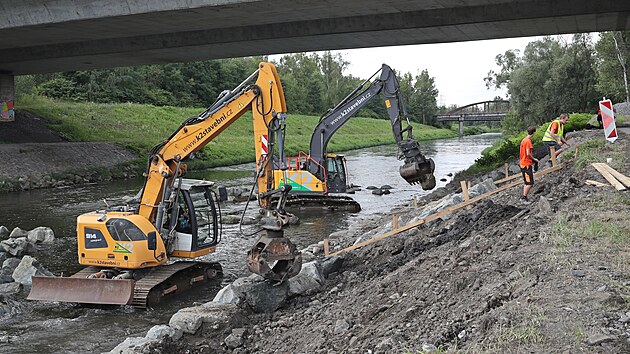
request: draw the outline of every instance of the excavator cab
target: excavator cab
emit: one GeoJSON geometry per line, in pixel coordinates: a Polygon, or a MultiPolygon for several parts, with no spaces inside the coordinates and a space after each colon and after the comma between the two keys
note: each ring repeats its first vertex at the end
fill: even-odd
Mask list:
{"type": "Polygon", "coordinates": [[[215,182],[186,179],[181,179],[176,203],[169,211],[165,225],[170,234],[168,243],[172,246],[172,257],[194,258],[214,251],[220,240],[220,207],[215,194],[210,188],[215,182]]]}
{"type": "Polygon", "coordinates": [[[346,165],[346,158],[342,155],[326,154],[326,179],[327,189],[329,193],[346,193],[348,185],[347,183],[348,179],[348,175],[346,165]]]}

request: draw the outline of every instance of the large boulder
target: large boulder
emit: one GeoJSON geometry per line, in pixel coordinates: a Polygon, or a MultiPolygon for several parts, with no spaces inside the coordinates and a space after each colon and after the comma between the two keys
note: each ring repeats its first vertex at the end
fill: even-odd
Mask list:
{"type": "Polygon", "coordinates": [[[17,238],[26,237],[28,233],[26,232],[28,231],[23,230],[18,227],[15,227],[12,231],[9,236],[11,238],[17,238]]]}
{"type": "Polygon", "coordinates": [[[231,284],[219,291],[212,302],[247,306],[257,313],[269,313],[278,309],[287,300],[289,286],[285,283],[278,285],[273,284],[257,274],[252,274],[251,276],[237,279],[231,284]]]}
{"type": "Polygon", "coordinates": [[[0,300],[2,300],[8,297],[11,297],[16,295],[20,293],[22,289],[22,284],[16,283],[17,282],[14,282],[10,283],[0,284],[0,300]]]}
{"type": "Polygon", "coordinates": [[[303,265],[300,273],[288,280],[289,288],[288,296],[291,297],[301,295],[310,295],[319,292],[325,280],[323,274],[320,264],[317,262],[310,262],[303,265]]]}
{"type": "Polygon", "coordinates": [[[14,271],[12,275],[13,279],[18,283],[28,285],[32,285],[32,276],[53,276],[53,274],[47,270],[34,258],[30,256],[25,255],[19,264],[14,271]]]}
{"type": "Polygon", "coordinates": [[[180,329],[176,329],[170,326],[166,325],[156,325],[151,328],[146,334],[145,338],[152,339],[156,339],[161,340],[168,337],[177,340],[181,338],[183,334],[180,329]]]}
{"type": "Polygon", "coordinates": [[[32,243],[36,244],[41,243],[52,243],[55,239],[54,233],[52,229],[47,227],[38,227],[28,232],[27,236],[27,240],[32,243]]]}
{"type": "Polygon", "coordinates": [[[12,275],[14,271],[17,267],[20,264],[21,260],[17,258],[8,258],[3,262],[2,267],[0,270],[0,275],[3,275],[12,276],[12,275]]]}
{"type": "Polygon", "coordinates": [[[113,354],[126,354],[149,353],[153,353],[161,342],[160,340],[143,337],[128,337],[121,343],[108,353],[113,354]]]}
{"type": "Polygon", "coordinates": [[[210,302],[202,305],[192,307],[184,308],[180,310],[172,316],[169,322],[169,326],[177,330],[181,330],[183,333],[194,334],[201,330],[203,335],[214,333],[222,333],[227,334],[231,332],[231,328],[240,327],[246,322],[246,318],[242,310],[234,304],[222,304],[214,302],[210,302]]]}
{"type": "Polygon", "coordinates": [[[2,225],[0,225],[0,240],[3,240],[9,237],[9,233],[10,235],[8,228],[2,225]]]}
{"type": "Polygon", "coordinates": [[[19,238],[10,238],[6,240],[0,242],[0,251],[5,251],[10,255],[16,257],[20,257],[29,252],[32,247],[29,243],[26,237],[21,237],[19,238]]]}

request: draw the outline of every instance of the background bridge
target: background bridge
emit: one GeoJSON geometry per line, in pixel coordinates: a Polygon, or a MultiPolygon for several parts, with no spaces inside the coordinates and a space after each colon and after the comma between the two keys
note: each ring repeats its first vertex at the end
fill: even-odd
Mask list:
{"type": "Polygon", "coordinates": [[[509,110],[509,101],[499,100],[493,101],[484,101],[470,104],[436,116],[437,121],[443,122],[454,121],[459,122],[459,134],[464,135],[464,122],[481,121],[500,121],[505,117],[509,110]]]}

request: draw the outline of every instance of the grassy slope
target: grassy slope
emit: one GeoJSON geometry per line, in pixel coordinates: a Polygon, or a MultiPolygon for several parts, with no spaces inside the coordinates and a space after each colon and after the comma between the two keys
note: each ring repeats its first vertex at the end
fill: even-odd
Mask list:
{"type": "MultiPolygon", "coordinates": [[[[151,147],[174,132],[182,121],[201,112],[203,108],[157,107],[149,105],[131,104],[104,104],[65,102],[56,101],[36,96],[26,96],[19,99],[18,104],[21,109],[30,111],[49,120],[52,128],[70,141],[105,141],[118,143],[145,156],[151,147]]],[[[251,122],[251,113],[247,113],[204,148],[201,160],[195,160],[193,167],[199,168],[234,164],[254,161],[253,128],[251,122]]],[[[355,117],[337,132],[329,144],[330,152],[394,143],[390,121],[355,117]]],[[[288,155],[295,155],[300,151],[307,151],[311,136],[319,117],[300,115],[289,115],[287,119],[287,134],[286,149],[288,155]]],[[[457,136],[455,132],[414,123],[414,135],[419,141],[457,136]]]]}

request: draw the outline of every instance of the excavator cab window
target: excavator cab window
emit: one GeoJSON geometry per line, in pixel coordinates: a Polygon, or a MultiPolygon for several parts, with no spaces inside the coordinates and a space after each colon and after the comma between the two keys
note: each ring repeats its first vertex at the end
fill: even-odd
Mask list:
{"type": "Polygon", "coordinates": [[[327,179],[328,191],[336,193],[342,193],[346,192],[347,182],[346,170],[345,165],[345,158],[340,155],[333,156],[326,156],[327,164],[326,163],[327,171],[327,179]]]}
{"type": "Polygon", "coordinates": [[[119,241],[137,241],[146,240],[146,236],[138,227],[128,220],[120,218],[114,218],[107,220],[106,225],[109,233],[114,240],[119,241]]]}
{"type": "Polygon", "coordinates": [[[187,198],[190,202],[191,206],[190,210],[194,211],[192,221],[196,226],[196,234],[192,234],[196,241],[197,247],[204,247],[210,245],[214,245],[218,243],[219,235],[219,219],[218,206],[212,192],[206,187],[194,187],[189,190],[187,194],[187,198]]]}

